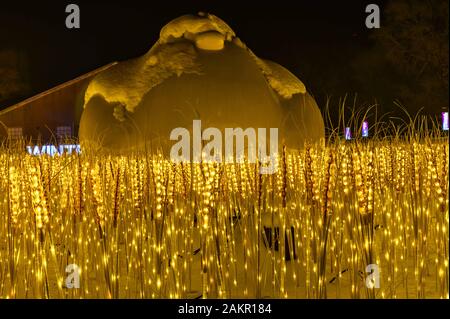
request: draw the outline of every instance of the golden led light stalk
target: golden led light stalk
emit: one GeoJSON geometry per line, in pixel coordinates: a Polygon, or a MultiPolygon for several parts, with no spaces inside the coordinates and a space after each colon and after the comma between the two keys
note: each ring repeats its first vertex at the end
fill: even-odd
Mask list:
{"type": "Polygon", "coordinates": [[[163,157],[149,154],[131,154],[127,156],[96,155],[91,153],[33,156],[10,147],[0,149],[0,194],[4,194],[0,203],[0,298],[213,298],[247,297],[252,298],[448,298],[448,139],[433,131],[421,138],[406,137],[380,138],[347,142],[336,138],[324,146],[309,146],[294,152],[283,150],[277,174],[259,175],[259,163],[172,163],[163,157]],[[80,289],[66,288],[66,266],[76,264],[80,271],[80,289]],[[380,288],[368,288],[366,266],[375,264],[380,272],[380,288]]]}

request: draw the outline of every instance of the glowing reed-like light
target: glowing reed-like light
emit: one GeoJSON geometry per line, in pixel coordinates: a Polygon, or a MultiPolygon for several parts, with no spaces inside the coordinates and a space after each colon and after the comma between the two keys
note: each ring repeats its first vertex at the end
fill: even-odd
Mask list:
{"type": "Polygon", "coordinates": [[[350,127],[346,127],[345,130],[345,139],[347,140],[351,140],[352,136],[351,135],[351,131],[350,127]]]}
{"type": "Polygon", "coordinates": [[[65,153],[70,154],[74,152],[80,155],[81,151],[80,145],[76,144],[62,144],[57,147],[54,145],[30,146],[26,146],[26,148],[27,152],[31,155],[35,155],[37,156],[46,154],[52,156],[57,155],[55,154],[61,155],[65,153]]]}
{"type": "Polygon", "coordinates": [[[448,299],[448,257],[445,253],[448,241],[448,182],[437,174],[439,168],[448,172],[448,144],[441,139],[430,139],[429,143],[409,142],[397,138],[391,141],[375,139],[370,143],[336,141],[325,147],[309,147],[296,153],[284,152],[279,161],[280,169],[271,177],[258,174],[260,164],[243,163],[233,164],[218,163],[174,164],[159,155],[106,156],[92,153],[87,156],[30,156],[26,153],[0,149],[0,194],[9,194],[0,204],[0,247],[0,266],[14,263],[12,284],[7,276],[0,276],[0,298],[184,298],[201,295],[209,298],[258,297],[267,293],[269,297],[344,298],[390,298],[427,297],[448,299]],[[67,263],[79,263],[82,282],[81,289],[65,290],[67,263]],[[369,264],[383,271],[378,289],[363,286],[377,278],[364,271],[369,264]],[[399,192],[410,192],[427,200],[418,202],[417,216],[410,213],[410,198],[398,196],[399,192]],[[334,292],[329,281],[342,280],[342,286],[334,292]],[[351,276],[346,267],[361,269],[360,276],[351,276]],[[426,276],[426,267],[435,268],[435,276],[426,276]],[[402,287],[411,284],[414,295],[402,287]],[[414,171],[414,163],[426,163],[414,171]],[[154,213],[147,214],[146,207],[152,207],[154,213]],[[60,245],[47,244],[54,238],[60,245]],[[320,266],[329,260],[330,268],[320,266]],[[410,281],[401,272],[416,279],[410,281]],[[322,208],[325,214],[317,214],[322,208]]]}
{"type": "Polygon", "coordinates": [[[449,121],[448,112],[442,112],[442,128],[444,131],[448,131],[449,129],[449,121]]]}
{"type": "Polygon", "coordinates": [[[369,135],[369,130],[368,121],[364,121],[362,124],[362,137],[368,137],[369,135]]]}

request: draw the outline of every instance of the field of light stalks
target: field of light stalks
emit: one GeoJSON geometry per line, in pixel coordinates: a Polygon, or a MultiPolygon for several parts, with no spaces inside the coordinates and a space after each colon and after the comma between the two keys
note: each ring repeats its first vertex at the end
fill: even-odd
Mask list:
{"type": "Polygon", "coordinates": [[[109,156],[90,153],[34,156],[26,153],[24,146],[3,145],[0,149],[0,298],[369,298],[448,298],[449,284],[448,137],[437,128],[420,128],[414,123],[398,128],[387,125],[370,138],[345,141],[336,134],[322,147],[307,146],[298,152],[284,151],[278,159],[278,173],[271,175],[259,175],[257,164],[175,164],[158,156],[139,154],[124,156],[109,156]],[[66,288],[66,267],[73,264],[79,267],[80,288],[66,288]],[[380,288],[368,288],[366,266],[376,264],[380,275],[380,288]]]}

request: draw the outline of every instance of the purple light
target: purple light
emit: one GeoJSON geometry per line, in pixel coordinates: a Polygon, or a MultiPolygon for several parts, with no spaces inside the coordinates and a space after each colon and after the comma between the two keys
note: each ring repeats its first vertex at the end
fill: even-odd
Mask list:
{"type": "Polygon", "coordinates": [[[448,112],[442,112],[442,128],[444,131],[448,131],[449,129],[449,121],[448,112]]]}
{"type": "Polygon", "coordinates": [[[365,120],[362,124],[362,137],[368,137],[369,135],[369,128],[367,120],[366,122],[365,120]]]}
{"type": "Polygon", "coordinates": [[[346,127],[345,130],[345,139],[347,140],[351,140],[351,132],[350,127],[346,127]]]}

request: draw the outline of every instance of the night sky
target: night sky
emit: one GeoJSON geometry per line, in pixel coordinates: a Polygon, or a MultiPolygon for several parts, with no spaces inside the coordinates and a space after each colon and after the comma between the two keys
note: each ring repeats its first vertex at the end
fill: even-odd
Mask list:
{"type": "MultiPolygon", "coordinates": [[[[320,104],[330,95],[340,95],[358,90],[350,82],[347,69],[361,50],[370,50],[372,29],[367,29],[364,22],[367,15],[365,8],[371,1],[233,1],[134,1],[76,1],[39,1],[2,3],[0,13],[0,49],[12,48],[21,51],[25,57],[27,74],[31,89],[25,94],[1,103],[1,107],[5,107],[27,97],[43,91],[110,62],[124,60],[142,55],[158,40],[160,28],[172,19],[182,15],[201,11],[213,13],[229,24],[235,32],[259,57],[272,60],[284,66],[301,79],[320,104]],[[81,12],[81,29],[67,29],[65,25],[65,6],[70,3],[79,4],[81,12]]],[[[376,1],[382,10],[387,1],[376,1]]]]}

